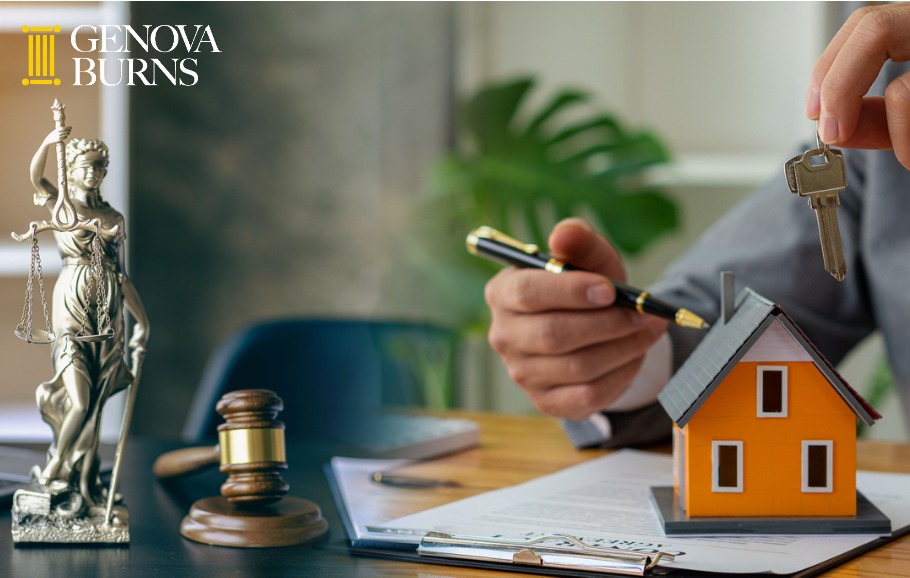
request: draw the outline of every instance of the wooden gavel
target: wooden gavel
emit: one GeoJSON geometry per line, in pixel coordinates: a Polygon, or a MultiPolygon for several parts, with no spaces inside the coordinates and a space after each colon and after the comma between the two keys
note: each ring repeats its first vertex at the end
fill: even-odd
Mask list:
{"type": "Polygon", "coordinates": [[[288,491],[289,487],[279,473],[287,468],[284,431],[284,424],[276,419],[283,406],[281,398],[269,390],[239,390],[226,393],[217,403],[215,409],[227,422],[218,426],[219,445],[187,448],[164,453],[154,462],[153,471],[158,478],[165,479],[188,475],[218,464],[221,472],[228,474],[228,478],[221,487],[221,494],[230,502],[267,503],[279,501],[288,491]]]}
{"type": "Polygon", "coordinates": [[[227,393],[216,403],[216,411],[226,419],[225,423],[218,426],[219,444],[215,446],[189,448],[165,453],[156,460],[152,470],[160,478],[173,478],[189,474],[219,463],[221,471],[229,476],[221,487],[221,495],[200,500],[194,503],[181,525],[181,534],[188,539],[209,544],[236,547],[268,547],[296,545],[316,540],[325,535],[328,527],[317,505],[307,500],[285,496],[290,488],[280,474],[287,468],[284,433],[284,424],[276,419],[283,406],[282,400],[273,392],[266,390],[240,390],[227,393]]]}

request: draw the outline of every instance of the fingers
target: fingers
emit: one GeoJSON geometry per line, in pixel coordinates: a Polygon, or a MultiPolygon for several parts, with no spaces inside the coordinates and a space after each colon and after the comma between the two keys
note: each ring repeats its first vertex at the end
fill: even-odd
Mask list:
{"type": "Polygon", "coordinates": [[[64,126],[65,127],[56,128],[50,132],[44,141],[44,144],[53,144],[65,141],[69,136],[72,130],[72,127],[64,126]]]}
{"type": "Polygon", "coordinates": [[[494,319],[489,332],[489,341],[494,350],[501,354],[542,355],[557,355],[574,351],[603,341],[621,339],[639,331],[646,321],[646,317],[627,309],[612,307],[590,311],[559,311],[531,314],[517,314],[500,310],[493,310],[494,319]]]}
{"type": "Polygon", "coordinates": [[[854,148],[894,149],[901,163],[910,168],[910,79],[902,77],[892,82],[887,88],[884,98],[865,96],[887,60],[902,61],[910,60],[910,4],[869,7],[855,11],[831,42],[814,67],[806,103],[806,117],[818,120],[819,135],[825,143],[854,148]]]}
{"type": "Polygon", "coordinates": [[[816,63],[810,76],[809,91],[807,97],[805,114],[808,119],[819,120],[821,108],[820,93],[821,87],[831,67],[847,40],[856,28],[858,24],[867,14],[881,7],[867,7],[853,12],[831,41],[816,63]]]}
{"type": "Polygon", "coordinates": [[[889,128],[889,114],[886,110],[885,97],[877,96],[868,96],[863,99],[856,128],[852,136],[848,139],[844,139],[839,145],[847,148],[868,149],[893,149],[889,128]]]}
{"type": "Polygon", "coordinates": [[[530,354],[523,352],[512,355],[507,352],[504,356],[508,361],[511,379],[526,389],[549,389],[557,386],[592,382],[643,356],[646,351],[662,333],[664,326],[660,324],[650,324],[620,338],[608,339],[559,354],[552,353],[530,354]]]}
{"type": "Polygon", "coordinates": [[[548,241],[550,250],[553,256],[566,261],[580,268],[623,281],[626,279],[625,273],[621,258],[616,250],[605,238],[594,231],[584,220],[577,218],[570,218],[562,221],[555,226],[548,241]]]}
{"type": "Polygon", "coordinates": [[[522,269],[507,269],[502,271],[487,284],[485,294],[487,302],[493,310],[501,309],[527,313],[555,310],[600,308],[612,304],[615,298],[615,288],[605,276],[624,279],[625,275],[620,257],[611,244],[580,219],[567,219],[557,225],[550,236],[550,248],[553,255],[587,271],[572,271],[556,275],[545,271],[522,269]]]}
{"type": "Polygon", "coordinates": [[[637,373],[646,352],[666,328],[666,321],[612,305],[616,295],[614,286],[607,277],[625,279],[621,258],[608,241],[580,219],[568,219],[556,225],[549,239],[549,248],[553,256],[588,271],[571,271],[559,274],[538,270],[508,268],[502,271],[488,282],[484,293],[492,315],[489,339],[491,346],[502,358],[511,376],[541,411],[562,417],[581,418],[605,407],[622,393],[637,373]]]}
{"type": "Polygon", "coordinates": [[[910,72],[892,81],[886,89],[884,100],[884,107],[887,112],[880,115],[885,117],[887,122],[887,129],[886,133],[890,138],[890,143],[899,161],[906,168],[910,169],[910,72]]]}
{"type": "Polygon", "coordinates": [[[665,330],[666,323],[660,319],[644,325],[636,332],[621,339],[610,340],[561,355],[503,355],[503,359],[509,371],[510,377],[522,388],[538,409],[552,415],[574,419],[584,418],[606,407],[622,393],[638,372],[647,351],[665,330]]]}
{"type": "Polygon", "coordinates": [[[583,310],[604,307],[613,303],[615,299],[615,289],[609,280],[597,274],[577,271],[555,274],[540,270],[520,269],[506,269],[501,271],[488,282],[485,291],[485,297],[488,304],[494,311],[498,309],[524,313],[529,313],[553,310],[583,310]]]}
{"type": "Polygon", "coordinates": [[[569,419],[584,419],[605,408],[620,395],[625,387],[634,377],[640,368],[641,360],[630,363],[614,372],[604,376],[594,382],[556,387],[542,391],[536,395],[528,394],[530,398],[538,410],[551,416],[569,419]]]}

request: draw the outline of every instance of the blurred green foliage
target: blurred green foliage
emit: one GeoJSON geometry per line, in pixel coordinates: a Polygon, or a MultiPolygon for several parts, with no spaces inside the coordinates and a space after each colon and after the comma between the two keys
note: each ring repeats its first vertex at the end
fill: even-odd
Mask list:
{"type": "Polygon", "coordinates": [[[460,318],[448,323],[462,328],[486,325],[482,286],[500,266],[467,254],[463,242],[467,232],[480,225],[488,225],[545,248],[549,231],[557,221],[576,214],[592,221],[624,255],[636,255],[656,239],[678,227],[678,212],[675,202],[643,177],[646,170],[670,159],[667,149],[652,131],[626,128],[617,117],[596,110],[589,103],[592,94],[578,90],[560,90],[537,108],[528,103],[536,82],[531,78],[520,78],[483,87],[460,106],[457,121],[457,150],[442,158],[431,171],[432,194],[417,211],[415,232],[420,236],[419,250],[432,258],[424,259],[423,274],[440,284],[434,291],[444,299],[448,313],[460,318]]]}
{"type": "MultiPolygon", "coordinates": [[[[863,396],[869,404],[874,408],[881,409],[884,405],[887,398],[896,385],[889,361],[884,357],[879,360],[874,369],[866,392],[863,396]]],[[[857,420],[857,437],[866,437],[869,433],[869,426],[867,426],[861,421],[857,420]]]]}

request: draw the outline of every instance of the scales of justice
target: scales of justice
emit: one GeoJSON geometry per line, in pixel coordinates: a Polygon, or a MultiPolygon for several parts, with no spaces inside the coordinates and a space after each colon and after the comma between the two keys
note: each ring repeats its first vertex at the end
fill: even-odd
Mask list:
{"type": "Polygon", "coordinates": [[[12,511],[12,536],[15,543],[83,543],[108,544],[129,543],[129,513],[116,491],[121,473],[124,448],[132,414],[150,326],[142,303],[124,268],[124,217],[101,198],[100,187],[108,167],[108,149],[102,141],[93,139],[68,139],[72,128],[65,126],[64,106],[56,100],[51,108],[55,127],[42,142],[32,160],[30,169],[35,204],[50,208],[50,220],[33,221],[24,234],[11,233],[15,241],[32,243],[23,314],[14,334],[29,343],[50,345],[54,376],[37,386],[36,397],[41,416],[54,433],[45,464],[33,467],[30,486],[15,493],[12,511]],[[101,419],[106,402],[112,395],[127,390],[127,397],[109,485],[101,483],[98,451],[101,419]],[[51,230],[64,263],[48,307],[38,242],[39,234],[51,230]],[[49,149],[56,148],[57,186],[43,176],[49,149]],[[125,331],[127,311],[135,321],[128,343],[125,331]],[[36,326],[35,313],[43,316],[44,330],[36,326]],[[35,303],[36,284],[41,305],[35,303]]]}

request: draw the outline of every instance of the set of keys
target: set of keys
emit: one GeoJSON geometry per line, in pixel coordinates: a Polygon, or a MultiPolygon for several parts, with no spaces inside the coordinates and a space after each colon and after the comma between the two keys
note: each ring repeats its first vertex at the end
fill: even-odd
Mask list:
{"type": "Polygon", "coordinates": [[[809,206],[816,212],[824,266],[825,270],[841,282],[845,278],[847,270],[843,252],[836,210],[840,204],[839,193],[847,188],[846,168],[844,159],[840,150],[832,149],[817,137],[817,147],[794,157],[785,163],[785,172],[788,186],[792,193],[808,198],[809,206]]]}

